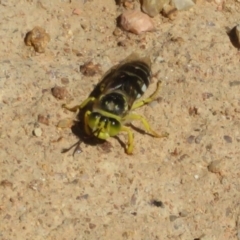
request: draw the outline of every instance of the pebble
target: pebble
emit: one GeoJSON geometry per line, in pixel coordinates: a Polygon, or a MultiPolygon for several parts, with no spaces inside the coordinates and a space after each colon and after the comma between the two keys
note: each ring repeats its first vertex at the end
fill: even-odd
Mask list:
{"type": "Polygon", "coordinates": [[[51,89],[52,95],[56,98],[61,100],[64,99],[68,98],[70,95],[65,87],[55,86],[55,87],[51,89]]]}
{"type": "Polygon", "coordinates": [[[169,5],[165,4],[167,5],[164,5],[162,13],[164,14],[162,15],[170,19],[171,20],[173,20],[177,17],[178,11],[174,6],[169,5]]]}
{"type": "Polygon", "coordinates": [[[192,142],[193,144],[195,140],[195,136],[191,135],[187,138],[187,142],[191,144],[192,142]]]}
{"type": "Polygon", "coordinates": [[[113,35],[116,36],[120,36],[122,33],[121,29],[117,27],[118,28],[115,28],[114,32],[113,30],[113,35]]]}
{"type": "Polygon", "coordinates": [[[144,32],[151,31],[152,31],[155,29],[154,24],[150,17],[148,15],[136,10],[131,11],[130,9],[129,11],[125,11],[120,17],[120,23],[121,27],[125,30],[133,33],[138,35],[144,32]]]}
{"type": "Polygon", "coordinates": [[[152,205],[156,207],[159,207],[164,208],[164,205],[162,201],[156,200],[152,200],[151,202],[151,206],[152,205]]]}
{"type": "Polygon", "coordinates": [[[96,224],[90,223],[89,224],[89,228],[92,229],[96,228],[96,224]]]}
{"type": "Polygon", "coordinates": [[[92,62],[88,62],[80,66],[80,72],[85,76],[93,76],[97,74],[97,73],[101,73],[101,69],[99,64],[93,64],[92,62]]]}
{"type": "Polygon", "coordinates": [[[61,77],[61,83],[65,85],[69,84],[70,81],[69,80],[67,77],[63,77],[62,79],[61,77]]]}
{"type": "Polygon", "coordinates": [[[180,10],[186,10],[194,6],[195,5],[193,1],[191,0],[172,0],[172,2],[177,9],[180,10]]]}
{"type": "Polygon", "coordinates": [[[72,14],[76,15],[80,15],[81,14],[81,10],[78,8],[77,8],[73,10],[72,14]]]}
{"type": "Polygon", "coordinates": [[[212,96],[213,98],[213,94],[208,92],[204,92],[203,94],[202,92],[202,97],[204,101],[207,99],[211,98],[212,96]]]}
{"type": "Polygon", "coordinates": [[[210,143],[206,145],[206,150],[209,151],[211,150],[213,146],[212,145],[211,143],[210,143]]]}
{"type": "Polygon", "coordinates": [[[195,174],[197,175],[194,175],[195,180],[196,179],[199,179],[199,175],[195,174]]]}
{"type": "Polygon", "coordinates": [[[172,222],[176,220],[176,219],[180,217],[175,215],[170,215],[169,218],[170,221],[172,222]]]}
{"type": "Polygon", "coordinates": [[[198,115],[198,108],[194,107],[190,107],[189,110],[189,114],[190,116],[194,116],[198,115]]]}
{"type": "MultiPolygon", "coordinates": [[[[240,23],[239,23],[236,25],[231,29],[229,29],[228,34],[228,35],[233,46],[237,48],[238,50],[240,47],[240,23]]],[[[231,83],[230,86],[232,86],[231,83]]]]}
{"type": "Polygon", "coordinates": [[[117,45],[121,47],[126,47],[128,45],[128,41],[126,40],[122,40],[118,42],[117,45]]]}
{"type": "Polygon", "coordinates": [[[230,136],[226,135],[223,136],[225,137],[223,137],[226,142],[228,143],[232,143],[232,138],[230,136]]]}
{"type": "Polygon", "coordinates": [[[40,137],[42,135],[42,131],[41,128],[36,128],[33,130],[33,133],[36,137],[40,137]]]}
{"type": "Polygon", "coordinates": [[[238,43],[240,46],[240,24],[237,24],[235,28],[235,31],[238,43]]]}
{"type": "Polygon", "coordinates": [[[13,187],[13,183],[5,179],[6,180],[3,180],[0,182],[0,186],[12,188],[13,187]]]}
{"type": "Polygon", "coordinates": [[[58,128],[69,128],[73,126],[74,122],[75,121],[71,118],[66,118],[61,120],[60,120],[57,125],[58,128]]]}
{"type": "MultiPolygon", "coordinates": [[[[240,81],[234,80],[236,81],[233,81],[229,82],[229,86],[232,87],[239,86],[240,85],[240,81]]],[[[240,44],[240,38],[239,40],[239,46],[240,44]]]]}
{"type": "Polygon", "coordinates": [[[39,114],[38,117],[38,122],[46,125],[49,125],[49,118],[48,117],[41,114],[39,114]]]}
{"type": "Polygon", "coordinates": [[[32,29],[32,30],[27,33],[24,40],[26,45],[29,46],[33,46],[34,50],[39,53],[44,53],[47,45],[50,40],[50,35],[42,28],[37,26],[32,29]]]}
{"type": "Polygon", "coordinates": [[[179,214],[180,217],[187,217],[189,214],[190,213],[186,210],[182,210],[179,214]]]}
{"type": "Polygon", "coordinates": [[[212,161],[208,166],[208,170],[213,173],[220,173],[222,170],[222,160],[214,160],[216,161],[212,161]]]}
{"type": "Polygon", "coordinates": [[[164,5],[169,3],[171,1],[169,0],[142,0],[142,11],[149,15],[151,17],[153,17],[159,14],[162,10],[164,5]]]}

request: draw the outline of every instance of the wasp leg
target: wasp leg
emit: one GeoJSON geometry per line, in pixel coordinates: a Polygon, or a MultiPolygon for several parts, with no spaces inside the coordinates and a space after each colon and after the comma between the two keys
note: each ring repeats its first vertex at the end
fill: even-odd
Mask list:
{"type": "Polygon", "coordinates": [[[151,102],[155,100],[156,96],[158,93],[160,89],[161,81],[158,81],[156,89],[149,97],[143,100],[137,101],[137,102],[133,104],[132,109],[133,110],[137,108],[142,107],[142,106],[151,102]]]}
{"type": "Polygon", "coordinates": [[[159,138],[166,137],[170,134],[166,133],[164,133],[160,135],[153,130],[151,128],[148,122],[143,116],[136,114],[131,114],[127,116],[125,116],[127,117],[123,119],[129,121],[134,120],[140,120],[144,126],[146,132],[150,133],[151,134],[155,137],[159,138]]]}
{"type": "Polygon", "coordinates": [[[126,148],[126,153],[130,155],[132,154],[133,150],[133,138],[134,140],[133,134],[130,128],[125,126],[122,126],[121,131],[124,131],[128,133],[128,142],[126,148]]]}
{"type": "Polygon", "coordinates": [[[89,110],[85,112],[84,119],[84,128],[85,132],[87,135],[91,135],[90,130],[89,132],[88,122],[88,118],[91,113],[89,110]]]}
{"type": "Polygon", "coordinates": [[[94,101],[95,99],[94,97],[90,97],[88,98],[81,103],[80,105],[76,105],[76,106],[69,108],[71,107],[69,107],[65,104],[62,105],[62,107],[70,111],[75,112],[76,112],[80,109],[84,108],[90,101],[94,101]]]}

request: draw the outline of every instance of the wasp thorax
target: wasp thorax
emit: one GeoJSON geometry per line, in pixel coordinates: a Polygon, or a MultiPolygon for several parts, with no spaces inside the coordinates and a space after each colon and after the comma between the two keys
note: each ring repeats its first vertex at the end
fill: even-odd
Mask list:
{"type": "Polygon", "coordinates": [[[114,92],[107,94],[102,97],[101,101],[100,105],[101,104],[102,109],[109,112],[117,115],[121,115],[124,111],[126,107],[125,108],[126,102],[126,101],[123,95],[119,93],[115,92],[114,92]]]}

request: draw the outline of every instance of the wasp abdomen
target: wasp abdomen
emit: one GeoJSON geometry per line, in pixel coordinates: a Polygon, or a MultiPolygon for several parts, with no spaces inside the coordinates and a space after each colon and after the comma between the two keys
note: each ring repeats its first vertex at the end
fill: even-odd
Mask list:
{"type": "Polygon", "coordinates": [[[121,66],[118,71],[119,71],[117,78],[119,78],[120,79],[122,84],[120,89],[126,93],[126,95],[134,99],[134,100],[140,98],[144,93],[148,87],[150,83],[151,74],[151,70],[149,66],[145,63],[140,61],[136,61],[134,62],[127,63],[121,66]]]}
{"type": "Polygon", "coordinates": [[[98,102],[95,107],[103,109],[103,110],[119,116],[125,115],[131,108],[135,100],[141,97],[149,86],[151,77],[151,70],[149,65],[144,61],[139,60],[135,60],[120,65],[108,73],[103,79],[100,83],[99,86],[101,92],[101,96],[98,102]]]}
{"type": "MultiPolygon", "coordinates": [[[[127,98],[128,108],[130,109],[134,101],[142,96],[148,87],[150,83],[151,75],[151,70],[149,65],[143,61],[138,60],[134,61],[128,62],[121,65],[105,76],[103,80],[102,86],[104,86],[104,89],[108,89],[108,92],[119,92],[126,97],[125,102],[127,98]]],[[[108,95],[109,93],[105,94],[108,95]]]]}

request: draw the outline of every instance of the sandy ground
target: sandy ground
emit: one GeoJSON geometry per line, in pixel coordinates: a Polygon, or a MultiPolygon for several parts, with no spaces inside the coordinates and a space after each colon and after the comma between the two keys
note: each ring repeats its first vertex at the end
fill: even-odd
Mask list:
{"type": "MultiPolygon", "coordinates": [[[[82,239],[205,240],[215,240],[240,239],[240,156],[240,110],[239,79],[240,73],[239,52],[232,44],[226,32],[240,21],[240,3],[228,0],[222,10],[212,1],[201,1],[191,10],[179,13],[175,21],[170,21],[160,16],[154,18],[157,31],[137,36],[129,33],[121,33],[119,37],[113,35],[117,18],[123,9],[117,7],[114,0],[88,1],[83,5],[78,1],[16,0],[8,1],[2,0],[0,4],[0,16],[1,20],[0,39],[1,68],[0,75],[0,107],[1,111],[0,142],[0,240],[31,239],[64,239],[69,240],[82,239]],[[50,90],[56,85],[66,87],[73,100],[69,103],[73,105],[84,100],[99,80],[104,72],[133,52],[139,52],[144,55],[148,54],[152,58],[153,82],[145,95],[149,95],[155,88],[158,79],[162,80],[162,88],[159,101],[137,110],[148,119],[154,129],[159,132],[167,131],[170,135],[165,139],[158,139],[136,132],[134,154],[130,156],[126,155],[123,148],[116,139],[111,138],[108,145],[93,146],[82,143],[82,153],[72,156],[72,151],[62,154],[61,150],[72,145],[77,139],[70,129],[59,129],[55,126],[61,119],[74,117],[73,113],[63,110],[60,106],[67,101],[54,98],[50,90]],[[34,26],[40,26],[46,29],[51,38],[44,54],[38,54],[24,43],[24,37],[34,26]],[[89,61],[99,65],[102,72],[91,77],[82,75],[79,66],[89,61]],[[32,131],[38,127],[43,132],[37,138],[32,131]],[[38,121],[39,114],[45,117],[47,125],[38,121]],[[79,16],[71,13],[76,7],[80,10],[79,16]]],[[[122,134],[119,139],[126,142],[126,136],[122,134]]]]}

